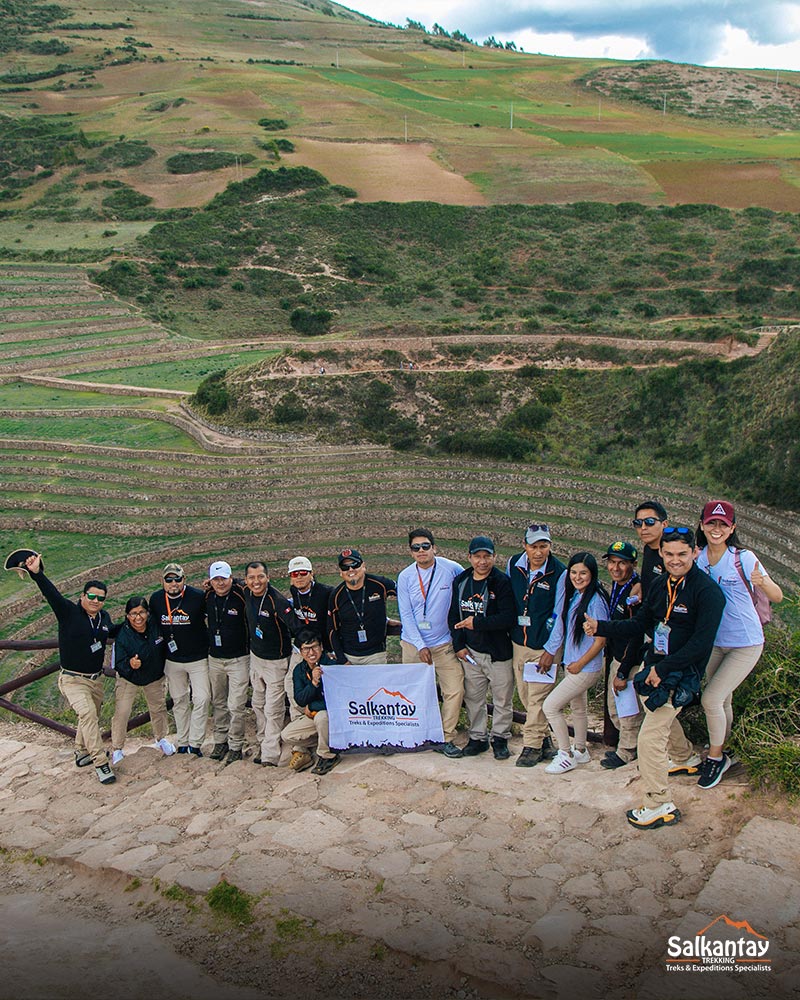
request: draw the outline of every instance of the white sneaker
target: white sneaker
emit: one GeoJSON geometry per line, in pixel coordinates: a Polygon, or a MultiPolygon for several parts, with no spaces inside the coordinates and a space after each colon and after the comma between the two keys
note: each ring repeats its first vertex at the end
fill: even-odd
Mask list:
{"type": "Polygon", "coordinates": [[[169,756],[176,753],[176,747],[165,738],[158,740],[156,744],[162,751],[165,756],[169,756]]]}
{"type": "Polygon", "coordinates": [[[643,807],[627,811],[626,815],[629,823],[634,826],[641,829],[655,829],[667,825],[673,825],[681,819],[681,813],[672,802],[669,802],[654,808],[643,807]]]}
{"type": "Polygon", "coordinates": [[[556,774],[565,772],[575,768],[576,764],[575,760],[568,751],[559,750],[555,758],[549,763],[545,769],[546,773],[556,774]]]}
{"type": "Polygon", "coordinates": [[[573,759],[576,764],[583,764],[591,762],[591,757],[586,747],[584,750],[577,750],[574,744],[571,748],[573,759]]]}
{"type": "Polygon", "coordinates": [[[675,763],[670,759],[668,762],[668,771],[669,775],[694,775],[698,773],[702,760],[701,756],[697,754],[693,754],[688,760],[679,763],[675,763]]]}
{"type": "Polygon", "coordinates": [[[124,756],[123,750],[119,749],[113,751],[111,758],[111,765],[116,766],[123,760],[124,756]]]}

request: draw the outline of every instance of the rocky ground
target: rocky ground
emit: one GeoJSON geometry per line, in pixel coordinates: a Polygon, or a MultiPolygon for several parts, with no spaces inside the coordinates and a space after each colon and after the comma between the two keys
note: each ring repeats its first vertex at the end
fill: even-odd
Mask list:
{"type": "Polygon", "coordinates": [[[388,998],[482,997],[737,998],[792,996],[800,986],[800,808],[752,791],[742,769],[729,773],[717,789],[703,793],[691,778],[675,779],[675,797],[685,817],[677,827],[644,833],[628,827],[623,811],[638,802],[636,765],[609,773],[599,767],[600,747],[592,747],[593,763],[557,777],[483,757],[451,761],[432,753],[348,757],[327,777],[254,766],[249,759],[225,768],[207,759],[164,758],[141,741],[131,740],[115,786],[101,787],[92,773],[75,769],[69,742],[34,726],[0,725],[0,911],[8,936],[0,998],[77,997],[112,987],[119,998],[147,996],[238,998],[299,996],[388,998]],[[770,971],[693,974],[666,971],[667,937],[692,937],[724,913],[769,940],[770,971]],[[204,897],[223,878],[247,895],[252,923],[219,915],[204,897]]]}

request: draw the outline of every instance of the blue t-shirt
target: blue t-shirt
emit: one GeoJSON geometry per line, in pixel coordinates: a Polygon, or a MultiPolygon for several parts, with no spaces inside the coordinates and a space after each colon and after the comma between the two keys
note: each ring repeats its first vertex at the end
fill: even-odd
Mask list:
{"type": "MultiPolygon", "coordinates": [[[[576,643],[573,636],[575,615],[582,596],[577,590],[571,598],[567,616],[567,634],[565,638],[562,617],[563,605],[565,595],[563,590],[555,610],[556,618],[550,637],[545,646],[546,651],[555,654],[564,643],[563,663],[567,665],[576,661],[588,650],[595,638],[582,634],[580,641],[576,643]]],[[[587,613],[589,617],[601,620],[609,620],[609,608],[601,594],[597,593],[592,598],[588,606],[587,613]]],[[[583,667],[581,672],[597,672],[603,667],[603,648],[583,667]]]]}
{"type": "MultiPolygon", "coordinates": [[[[742,647],[764,644],[763,630],[753,603],[751,594],[741,577],[735,565],[735,548],[730,546],[715,565],[709,564],[707,547],[700,550],[696,562],[698,567],[709,575],[722,589],[727,599],[720,625],[715,638],[715,646],[725,648],[742,647]]],[[[739,552],[742,569],[748,582],[758,561],[754,553],[740,548],[739,552]]]]}

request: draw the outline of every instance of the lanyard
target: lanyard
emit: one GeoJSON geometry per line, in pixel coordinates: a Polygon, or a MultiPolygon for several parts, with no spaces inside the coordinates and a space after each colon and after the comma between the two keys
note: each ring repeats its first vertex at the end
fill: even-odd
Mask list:
{"type": "Polygon", "coordinates": [[[613,610],[619,600],[621,600],[626,590],[630,590],[639,578],[635,571],[628,580],[621,584],[613,583],[610,598],[610,605],[613,610]]]}
{"type": "MultiPolygon", "coordinates": [[[[165,593],[165,597],[168,619],[170,626],[172,626],[173,618],[173,611],[170,602],[169,595],[165,593]]],[[[185,591],[185,589],[181,594],[179,601],[175,608],[176,612],[181,610],[181,606],[185,591]]]]}
{"type": "Polygon", "coordinates": [[[436,570],[436,561],[435,558],[428,581],[427,590],[425,586],[418,566],[416,567],[420,591],[421,591],[423,598],[423,618],[427,617],[427,597],[431,590],[434,577],[436,570]]]}
{"type": "Polygon", "coordinates": [[[360,628],[363,630],[364,626],[365,593],[366,587],[364,584],[361,589],[361,607],[360,612],[351,595],[349,588],[345,587],[347,595],[357,617],[360,628]]]}
{"type": "Polygon", "coordinates": [[[665,625],[669,620],[677,597],[685,582],[685,576],[674,582],[670,576],[667,581],[667,589],[669,600],[664,622],[665,625]]]}
{"type": "Polygon", "coordinates": [[[92,630],[93,637],[96,639],[98,638],[102,621],[100,612],[97,613],[96,619],[89,615],[90,626],[92,630]]]}
{"type": "Polygon", "coordinates": [[[544,570],[540,568],[539,570],[533,571],[533,575],[529,582],[525,600],[527,608],[529,602],[538,582],[543,578],[545,574],[544,570]]]}
{"type": "Polygon", "coordinates": [[[230,590],[225,596],[222,606],[222,611],[220,615],[219,603],[219,599],[215,594],[214,605],[214,609],[216,625],[216,634],[219,635],[221,631],[221,625],[224,620],[224,616],[226,612],[231,592],[230,590]]]}

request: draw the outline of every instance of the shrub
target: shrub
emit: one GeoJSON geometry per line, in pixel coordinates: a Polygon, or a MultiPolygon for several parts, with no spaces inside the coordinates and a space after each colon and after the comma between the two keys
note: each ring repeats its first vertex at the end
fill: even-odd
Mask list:
{"type": "Polygon", "coordinates": [[[290,324],[298,333],[309,336],[321,335],[328,332],[333,316],[332,312],[323,308],[315,308],[298,307],[291,312],[290,319],[290,324]]]}
{"type": "Polygon", "coordinates": [[[228,919],[240,924],[252,924],[255,918],[252,911],[255,898],[223,878],[206,895],[206,901],[213,912],[228,919]]]}
{"type": "Polygon", "coordinates": [[[305,421],[307,410],[301,398],[295,392],[288,392],[282,398],[274,407],[272,411],[272,417],[275,422],[279,424],[287,424],[305,421]]]}
{"type": "Polygon", "coordinates": [[[224,382],[227,371],[223,370],[212,373],[200,383],[195,394],[191,397],[192,401],[205,408],[210,415],[219,415],[227,411],[231,402],[230,394],[224,382]]]}
{"type": "Polygon", "coordinates": [[[268,131],[279,131],[287,129],[289,127],[287,122],[283,119],[277,118],[263,118],[258,121],[258,125],[268,131]]]}

